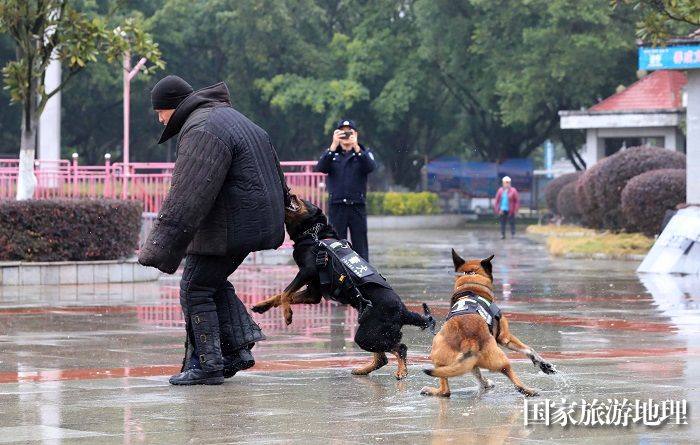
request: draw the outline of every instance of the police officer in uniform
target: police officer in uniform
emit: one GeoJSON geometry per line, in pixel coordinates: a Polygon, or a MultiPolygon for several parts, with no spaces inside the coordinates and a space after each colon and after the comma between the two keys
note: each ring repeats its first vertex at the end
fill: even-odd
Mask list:
{"type": "Polygon", "coordinates": [[[366,205],[367,175],[375,169],[375,160],[371,150],[358,142],[358,134],[354,120],[342,119],[337,124],[330,147],[323,153],[315,167],[315,171],[327,173],[327,186],[329,193],[329,201],[328,216],[329,222],[336,230],[340,238],[347,238],[348,228],[354,250],[365,260],[369,260],[367,234],[367,216],[366,205]]]}

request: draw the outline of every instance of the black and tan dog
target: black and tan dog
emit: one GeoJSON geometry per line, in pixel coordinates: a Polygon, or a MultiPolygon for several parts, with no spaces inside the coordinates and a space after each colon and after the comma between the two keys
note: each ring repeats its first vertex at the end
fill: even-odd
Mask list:
{"type": "Polygon", "coordinates": [[[364,367],[353,369],[353,375],[366,375],[388,363],[386,352],[394,354],[398,360],[398,369],[395,375],[397,379],[403,379],[407,374],[406,358],[408,349],[401,341],[403,325],[411,325],[434,330],[435,322],[424,303],[425,316],[409,311],[393,289],[375,269],[353,251],[345,240],[340,240],[321,209],[309,202],[293,195],[285,214],[285,223],[288,234],[294,243],[293,257],[300,270],[292,281],[281,293],[268,298],[252,307],[253,312],[262,313],[274,307],[282,306],[286,324],[292,323],[292,304],[318,304],[323,296],[343,304],[348,304],[358,310],[358,327],[354,340],[361,348],[374,354],[373,361],[364,367]]]}
{"type": "Polygon", "coordinates": [[[509,360],[499,345],[526,354],[537,368],[548,374],[556,373],[554,367],[533,350],[510,333],[507,320],[494,303],[492,264],[493,255],[483,260],[464,260],[452,249],[453,262],[457,276],[454,285],[454,292],[450,302],[451,310],[445,323],[433,340],[430,358],[435,368],[424,371],[427,375],[440,378],[440,388],[425,387],[421,390],[421,394],[450,397],[448,378],[459,376],[471,371],[483,389],[493,388],[493,383],[482,376],[480,368],[505,374],[515,385],[516,389],[527,396],[536,396],[537,392],[523,384],[512,368],[509,360]]]}

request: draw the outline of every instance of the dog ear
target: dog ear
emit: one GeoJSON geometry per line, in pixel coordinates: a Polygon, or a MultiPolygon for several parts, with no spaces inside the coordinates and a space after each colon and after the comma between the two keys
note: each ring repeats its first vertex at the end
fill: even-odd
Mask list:
{"type": "Polygon", "coordinates": [[[491,261],[494,257],[494,255],[492,255],[487,258],[482,260],[481,261],[480,263],[482,267],[486,272],[492,279],[492,266],[491,261]]]}
{"type": "Polygon", "coordinates": [[[316,216],[322,213],[322,209],[310,201],[306,200],[304,200],[304,204],[309,212],[311,216],[316,216]]]}
{"type": "Polygon", "coordinates": [[[456,271],[465,263],[464,259],[460,257],[454,249],[452,249],[452,257],[454,266],[456,271]]]}
{"type": "Polygon", "coordinates": [[[301,207],[299,198],[295,195],[290,193],[289,198],[289,205],[285,208],[288,210],[295,212],[299,211],[301,207]]]}

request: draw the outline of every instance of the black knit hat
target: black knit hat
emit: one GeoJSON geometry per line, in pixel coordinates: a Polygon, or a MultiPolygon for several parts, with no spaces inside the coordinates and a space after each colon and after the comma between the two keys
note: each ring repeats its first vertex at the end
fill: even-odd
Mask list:
{"type": "Polygon", "coordinates": [[[176,109],[181,102],[194,91],[191,85],[181,78],[175,75],[168,75],[156,83],[151,92],[151,99],[154,110],[163,110],[176,109]]]}

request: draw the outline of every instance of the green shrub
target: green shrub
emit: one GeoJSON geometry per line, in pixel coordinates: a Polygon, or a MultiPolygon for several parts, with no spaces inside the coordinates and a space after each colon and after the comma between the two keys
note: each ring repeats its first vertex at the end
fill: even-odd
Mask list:
{"type": "Polygon", "coordinates": [[[557,206],[558,214],[561,215],[566,223],[575,223],[579,222],[581,218],[576,201],[576,182],[574,181],[566,184],[561,188],[557,197],[557,206]]]}
{"type": "Polygon", "coordinates": [[[368,192],[366,201],[367,211],[369,215],[382,215],[384,211],[383,202],[384,204],[384,197],[385,193],[381,192],[368,192]]]}
{"type": "Polygon", "coordinates": [[[108,200],[64,200],[53,200],[0,201],[0,260],[48,261],[112,260],[132,256],[136,250],[141,223],[142,203],[134,201],[108,200]]]}
{"type": "Polygon", "coordinates": [[[575,172],[571,173],[565,174],[554,179],[546,185],[543,191],[545,201],[548,208],[553,214],[562,214],[557,204],[558,200],[558,196],[563,187],[568,184],[576,181],[580,175],[580,172],[575,172]]]}
{"type": "Polygon", "coordinates": [[[629,181],[622,192],[621,199],[625,230],[629,232],[640,232],[651,237],[660,232],[663,219],[667,210],[673,210],[677,205],[686,202],[686,169],[661,169],[650,171],[636,176],[629,181]]]}
{"type": "Polygon", "coordinates": [[[434,193],[428,192],[410,193],[412,192],[369,192],[367,198],[368,215],[420,215],[437,214],[441,213],[438,196],[434,193]]]}
{"type": "Polygon", "coordinates": [[[686,159],[685,154],[661,148],[639,147],[632,147],[605,158],[591,168],[589,172],[583,174],[577,182],[577,197],[584,222],[594,228],[614,230],[620,230],[623,226],[623,219],[621,209],[621,197],[622,191],[629,180],[638,175],[651,170],[671,168],[672,169],[685,168],[686,159]],[[583,195],[579,194],[580,189],[585,189],[583,195]]]}
{"type": "Polygon", "coordinates": [[[608,162],[610,162],[611,157],[605,157],[589,168],[582,173],[577,180],[575,188],[576,192],[576,203],[578,211],[581,216],[581,221],[586,227],[597,228],[602,227],[602,216],[600,212],[598,204],[594,196],[593,178],[602,167],[608,162]]]}

